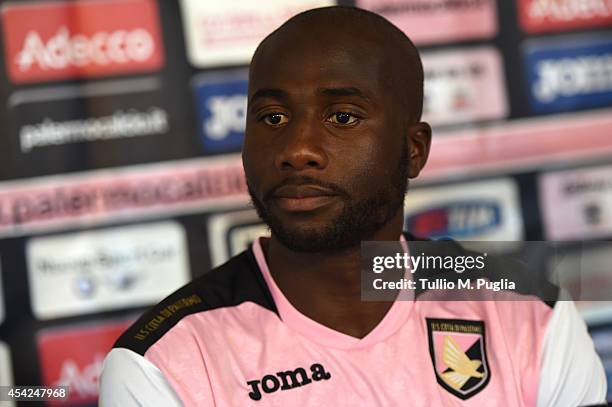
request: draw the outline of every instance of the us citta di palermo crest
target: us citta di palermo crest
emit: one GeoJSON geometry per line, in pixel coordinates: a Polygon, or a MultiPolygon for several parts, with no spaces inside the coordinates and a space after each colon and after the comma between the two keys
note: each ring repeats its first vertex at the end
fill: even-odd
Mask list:
{"type": "Polygon", "coordinates": [[[463,400],[469,399],[485,388],[489,382],[491,374],[486,353],[485,325],[483,321],[478,321],[451,319],[434,319],[426,318],[428,333],[429,350],[438,383],[447,391],[463,400]]]}

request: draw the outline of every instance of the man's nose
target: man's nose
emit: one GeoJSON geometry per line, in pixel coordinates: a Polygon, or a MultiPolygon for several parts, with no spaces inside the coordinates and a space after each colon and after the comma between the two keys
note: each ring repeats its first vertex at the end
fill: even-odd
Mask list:
{"type": "Polygon", "coordinates": [[[278,169],[282,171],[290,170],[299,171],[310,169],[324,169],[328,163],[328,157],[324,149],[323,140],[325,129],[313,118],[304,117],[299,119],[295,118],[286,128],[282,138],[284,144],[280,152],[275,159],[275,163],[278,169]]]}

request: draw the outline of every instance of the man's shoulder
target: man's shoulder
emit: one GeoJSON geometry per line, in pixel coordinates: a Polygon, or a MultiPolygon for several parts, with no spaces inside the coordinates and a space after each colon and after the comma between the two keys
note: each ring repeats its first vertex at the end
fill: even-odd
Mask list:
{"type": "Polygon", "coordinates": [[[197,313],[210,311],[221,308],[235,306],[247,301],[253,302],[276,313],[274,302],[263,278],[259,270],[252,251],[248,249],[178,289],[163,300],[149,309],[133,324],[127,329],[115,343],[114,348],[126,348],[142,355],[180,321],[187,316],[197,313]]]}

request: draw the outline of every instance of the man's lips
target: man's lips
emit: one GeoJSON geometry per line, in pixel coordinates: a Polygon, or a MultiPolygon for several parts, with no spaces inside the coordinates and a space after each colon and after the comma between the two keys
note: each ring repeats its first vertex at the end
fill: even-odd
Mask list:
{"type": "Polygon", "coordinates": [[[280,208],[290,212],[309,211],[316,209],[329,203],[337,198],[337,194],[330,190],[319,186],[311,185],[286,185],[274,190],[273,197],[280,208]]]}
{"type": "Polygon", "coordinates": [[[278,188],[274,191],[273,196],[277,198],[289,198],[296,199],[314,197],[337,195],[333,191],[319,186],[313,185],[285,185],[278,188]]]}

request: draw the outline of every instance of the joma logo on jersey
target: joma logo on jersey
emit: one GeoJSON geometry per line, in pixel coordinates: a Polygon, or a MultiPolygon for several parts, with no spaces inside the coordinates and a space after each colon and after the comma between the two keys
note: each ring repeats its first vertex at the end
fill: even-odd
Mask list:
{"type": "Polygon", "coordinates": [[[314,364],[310,366],[310,375],[305,369],[301,367],[291,370],[276,373],[276,375],[268,374],[264,376],[259,380],[251,380],[246,383],[252,388],[248,396],[255,401],[262,399],[262,389],[265,394],[273,393],[279,390],[289,390],[309,384],[315,381],[327,380],[331,378],[331,374],[325,371],[325,368],[320,364],[314,364]]]}
{"type": "Polygon", "coordinates": [[[501,225],[501,209],[498,203],[494,202],[470,201],[455,201],[445,205],[432,208],[413,214],[406,219],[406,228],[416,234],[424,236],[429,236],[433,238],[446,237],[450,236],[455,238],[466,237],[486,232],[501,225]]]}

